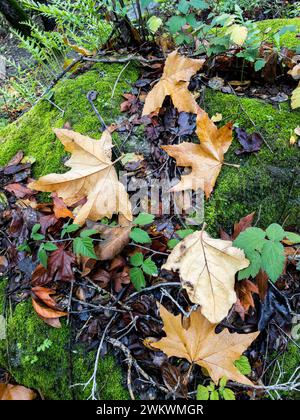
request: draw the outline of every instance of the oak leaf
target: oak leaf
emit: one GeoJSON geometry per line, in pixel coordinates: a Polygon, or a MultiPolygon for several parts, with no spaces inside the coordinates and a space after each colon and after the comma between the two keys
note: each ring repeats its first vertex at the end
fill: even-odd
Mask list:
{"type": "Polygon", "coordinates": [[[226,328],[219,334],[214,333],[216,325],[209,322],[200,312],[199,308],[190,315],[189,327],[185,329],[182,323],[182,318],[180,314],[176,316],[169,312],[163,306],[159,304],[160,314],[164,324],[163,329],[167,335],[159,341],[151,344],[152,347],[162,350],[169,357],[186,358],[190,363],[194,363],[206,369],[213,381],[217,384],[222,377],[247,385],[252,385],[252,382],[239,372],[234,363],[257,337],[259,332],[247,334],[231,334],[226,328]]]}
{"type": "Polygon", "coordinates": [[[207,113],[198,107],[197,118],[197,126],[196,131],[201,143],[197,144],[185,142],[175,145],[161,146],[171,157],[175,158],[178,166],[191,167],[191,173],[187,175],[183,175],[180,182],[173,187],[170,191],[181,191],[189,189],[197,190],[200,189],[204,190],[207,199],[209,198],[222,167],[224,156],[231,144],[232,140],[232,123],[230,122],[219,128],[211,121],[207,113]]]}
{"type": "Polygon", "coordinates": [[[10,384],[0,383],[0,400],[4,401],[5,400],[32,400],[36,398],[37,397],[36,393],[32,390],[23,386],[10,384]]]}
{"type": "Polygon", "coordinates": [[[183,288],[187,290],[190,300],[194,303],[201,305],[201,312],[211,323],[217,323],[227,316],[228,312],[237,299],[234,288],[235,278],[235,273],[249,265],[249,261],[245,258],[244,251],[232,246],[232,242],[219,239],[213,239],[204,231],[197,231],[188,236],[175,246],[162,268],[169,270],[179,271],[183,288]]]}
{"type": "Polygon", "coordinates": [[[64,129],[55,129],[54,131],[64,146],[66,151],[72,154],[71,158],[64,164],[72,169],[64,174],[51,174],[41,177],[40,179],[29,184],[30,188],[40,191],[52,192],[56,192],[58,196],[62,198],[67,206],[71,206],[87,196],[87,201],[80,209],[75,218],[74,223],[81,225],[88,219],[95,221],[104,217],[112,218],[113,213],[122,213],[128,220],[132,220],[131,207],[128,196],[123,185],[118,180],[117,173],[111,160],[112,156],[112,138],[110,133],[107,129],[103,134],[100,140],[95,140],[70,130],[64,129]]]}
{"type": "Polygon", "coordinates": [[[205,60],[197,59],[193,59],[182,56],[176,50],[169,54],[166,60],[163,74],[160,80],[149,93],[146,98],[143,111],[143,115],[148,115],[162,107],[163,102],[166,96],[171,96],[175,108],[177,108],[179,112],[185,112],[196,113],[198,106],[192,94],[188,89],[188,85],[191,77],[201,69],[205,60]]]}

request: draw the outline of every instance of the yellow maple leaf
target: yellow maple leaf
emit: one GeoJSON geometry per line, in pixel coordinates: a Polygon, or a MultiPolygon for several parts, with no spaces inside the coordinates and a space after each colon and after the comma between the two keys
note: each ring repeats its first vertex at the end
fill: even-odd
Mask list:
{"type": "Polygon", "coordinates": [[[300,107],[300,83],[299,83],[297,88],[292,92],[291,103],[292,110],[300,107]]]}
{"type": "Polygon", "coordinates": [[[188,85],[191,78],[194,74],[202,68],[205,60],[197,59],[191,59],[180,55],[176,50],[169,54],[166,60],[163,74],[160,80],[149,93],[146,98],[146,99],[143,111],[143,115],[147,115],[160,109],[166,96],[171,96],[174,105],[178,110],[180,112],[184,111],[185,112],[196,113],[198,106],[192,94],[188,89],[188,85]]]}
{"type": "Polygon", "coordinates": [[[206,318],[202,316],[199,309],[191,313],[189,320],[189,326],[186,330],[182,324],[181,315],[175,316],[164,308],[161,304],[158,304],[160,312],[164,325],[163,329],[167,335],[156,343],[151,342],[151,347],[159,349],[169,357],[185,358],[190,362],[198,365],[206,369],[216,385],[222,377],[247,385],[252,385],[251,381],[239,372],[234,363],[257,337],[259,332],[247,334],[231,334],[226,328],[219,334],[215,333],[216,324],[211,324],[206,318]]]}
{"type": "Polygon", "coordinates": [[[227,316],[228,312],[237,299],[234,288],[235,280],[235,273],[244,268],[248,267],[249,262],[245,257],[244,251],[238,248],[233,247],[231,241],[211,238],[205,231],[196,231],[185,238],[178,244],[174,248],[162,268],[175,271],[179,271],[182,285],[187,290],[190,300],[194,303],[201,305],[201,312],[210,322],[215,323],[219,322],[227,316]]]}
{"type": "Polygon", "coordinates": [[[96,221],[104,217],[111,218],[114,213],[120,213],[124,215],[127,220],[132,220],[131,205],[127,194],[124,187],[118,180],[117,173],[111,160],[112,156],[112,138],[109,131],[105,130],[100,140],[95,140],[70,130],[64,129],[54,129],[55,133],[64,146],[66,151],[71,152],[71,158],[64,164],[72,169],[64,174],[51,174],[41,177],[40,179],[29,184],[30,188],[35,190],[49,192],[56,192],[58,196],[62,198],[67,206],[71,206],[86,197],[87,201],[80,209],[75,218],[73,223],[81,225],[88,219],[96,221]]]}
{"type": "Polygon", "coordinates": [[[181,191],[189,189],[196,190],[203,189],[207,198],[209,198],[215,184],[217,178],[221,170],[224,159],[224,155],[230,146],[232,141],[232,123],[230,122],[218,129],[216,125],[211,121],[207,113],[198,107],[196,132],[202,144],[197,144],[185,142],[178,145],[161,146],[171,157],[175,158],[178,166],[191,167],[192,169],[190,174],[182,176],[180,182],[173,187],[171,191],[181,191]]]}

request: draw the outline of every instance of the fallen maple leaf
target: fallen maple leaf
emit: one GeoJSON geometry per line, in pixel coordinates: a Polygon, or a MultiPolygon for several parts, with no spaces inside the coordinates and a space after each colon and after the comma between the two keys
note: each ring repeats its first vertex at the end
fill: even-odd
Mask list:
{"type": "Polygon", "coordinates": [[[237,299],[234,288],[235,278],[235,273],[249,265],[249,261],[245,257],[244,252],[240,249],[233,247],[231,241],[226,241],[219,239],[213,239],[204,231],[197,231],[189,235],[174,248],[162,268],[169,270],[179,270],[181,278],[182,286],[186,289],[191,301],[200,305],[202,314],[212,323],[217,323],[227,316],[228,312],[237,299]]]}
{"type": "Polygon", "coordinates": [[[201,189],[205,192],[206,198],[209,198],[222,167],[224,156],[231,144],[232,140],[232,123],[230,122],[218,129],[216,125],[211,121],[207,113],[198,107],[197,118],[197,125],[196,132],[202,144],[197,144],[185,142],[178,145],[161,146],[171,157],[175,158],[178,166],[191,167],[192,169],[190,174],[181,177],[181,181],[172,188],[171,191],[180,191],[190,189],[196,190],[201,189]]]}
{"type": "Polygon", "coordinates": [[[70,130],[62,129],[54,129],[55,133],[64,146],[66,151],[70,152],[73,156],[64,164],[72,169],[65,174],[50,174],[42,177],[38,180],[29,184],[30,188],[40,191],[57,192],[58,196],[62,198],[67,206],[71,206],[86,196],[87,200],[80,209],[75,218],[74,223],[82,225],[88,218],[95,221],[104,217],[112,218],[113,213],[121,212],[128,220],[132,220],[131,207],[128,196],[123,185],[118,180],[117,173],[111,160],[112,138],[108,130],[105,130],[100,140],[95,140],[70,130]]]}
{"type": "Polygon", "coordinates": [[[161,107],[166,96],[171,96],[174,106],[180,112],[184,111],[185,112],[196,113],[198,106],[192,94],[188,89],[188,85],[191,78],[194,74],[202,68],[205,60],[195,59],[191,59],[180,55],[176,50],[169,54],[166,60],[163,74],[160,80],[149,93],[146,98],[143,111],[143,115],[147,115],[158,110],[161,107]]]}
{"type": "Polygon", "coordinates": [[[239,372],[234,363],[257,337],[259,332],[248,334],[231,334],[226,328],[219,334],[215,333],[216,324],[211,324],[205,317],[201,315],[199,308],[190,315],[189,327],[185,329],[182,323],[182,318],[180,314],[175,316],[164,308],[161,304],[158,304],[161,317],[163,321],[164,325],[163,329],[167,335],[158,342],[151,343],[152,347],[162,350],[169,357],[186,358],[190,363],[194,363],[206,369],[213,381],[217,384],[222,377],[247,385],[252,385],[252,382],[239,372]]]}
{"type": "Polygon", "coordinates": [[[291,105],[292,109],[295,109],[300,107],[300,81],[297,88],[293,90],[291,100],[291,105]]]}
{"type": "Polygon", "coordinates": [[[32,390],[23,386],[10,384],[0,383],[0,400],[32,400],[36,398],[37,394],[32,390]]]}
{"type": "Polygon", "coordinates": [[[54,280],[67,281],[71,281],[74,279],[74,275],[72,267],[75,263],[75,255],[65,249],[64,246],[59,246],[57,250],[53,251],[50,255],[48,261],[48,270],[50,275],[54,280]]]}
{"type": "Polygon", "coordinates": [[[288,75],[289,73],[295,80],[299,80],[300,78],[300,63],[296,65],[295,65],[292,69],[288,71],[288,75]]]}
{"type": "Polygon", "coordinates": [[[17,183],[13,183],[8,185],[7,185],[3,188],[7,191],[14,194],[17,198],[31,197],[34,193],[32,190],[21,184],[17,183]]]}

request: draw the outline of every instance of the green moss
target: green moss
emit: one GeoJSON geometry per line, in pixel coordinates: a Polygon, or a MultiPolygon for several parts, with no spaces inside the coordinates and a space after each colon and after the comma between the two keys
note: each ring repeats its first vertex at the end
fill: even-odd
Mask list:
{"type": "MultiPolygon", "coordinates": [[[[51,328],[38,318],[33,309],[30,300],[17,305],[14,311],[7,315],[7,340],[0,340],[0,365],[8,370],[16,382],[31,388],[39,390],[46,399],[88,399],[91,388],[87,387],[84,391],[82,386],[70,387],[71,384],[87,382],[93,371],[95,358],[95,351],[84,354],[81,345],[70,348],[71,338],[71,332],[64,319],[60,329],[51,328]],[[52,344],[44,351],[38,353],[37,349],[46,339],[50,340],[52,344]]],[[[98,369],[98,383],[100,399],[127,399],[127,394],[122,385],[122,376],[119,368],[117,368],[113,357],[107,356],[100,361],[98,369]]]]}
{"type": "MultiPolygon", "coordinates": [[[[297,29],[296,28],[296,32],[288,32],[281,36],[281,45],[285,47],[293,49],[294,48],[299,47],[299,38],[297,38],[297,34],[299,34],[300,30],[300,18],[295,18],[291,19],[280,19],[264,20],[257,23],[258,27],[263,33],[267,31],[267,40],[272,41],[272,34],[274,34],[283,27],[291,25],[295,25],[297,29]]],[[[264,39],[266,38],[264,35],[264,39]]]]}
{"type": "Polygon", "coordinates": [[[288,104],[281,105],[279,109],[255,99],[242,98],[213,91],[207,89],[204,104],[210,115],[220,112],[223,116],[223,122],[231,120],[250,132],[256,131],[262,134],[272,149],[273,154],[265,144],[257,154],[236,156],[235,151],[241,147],[235,138],[225,157],[225,162],[239,164],[240,169],[224,165],[218,178],[215,190],[205,207],[205,219],[212,233],[217,234],[220,227],[229,229],[235,221],[249,213],[255,211],[259,218],[258,225],[264,227],[273,222],[292,224],[299,226],[300,214],[300,176],[299,167],[300,151],[298,147],[289,145],[290,134],[299,123],[300,111],[291,111],[288,104]],[[256,128],[252,124],[251,120],[255,122],[256,128]]]}
{"type": "Polygon", "coordinates": [[[19,149],[23,150],[26,155],[35,157],[34,176],[38,177],[47,173],[65,170],[62,160],[64,154],[63,147],[52,132],[52,128],[61,127],[67,122],[71,124],[72,129],[81,133],[99,139],[101,126],[86,97],[88,92],[92,90],[98,92],[98,99],[94,102],[106,124],[108,125],[115,121],[120,115],[120,103],[122,99],[121,95],[128,90],[137,77],[137,68],[133,66],[128,66],[121,76],[116,86],[113,98],[111,96],[118,77],[124,66],[119,64],[97,64],[88,72],[74,79],[63,80],[54,88],[51,100],[64,111],[63,115],[59,110],[46,100],[42,100],[32,109],[14,123],[0,129],[0,165],[5,164],[19,149]]]}

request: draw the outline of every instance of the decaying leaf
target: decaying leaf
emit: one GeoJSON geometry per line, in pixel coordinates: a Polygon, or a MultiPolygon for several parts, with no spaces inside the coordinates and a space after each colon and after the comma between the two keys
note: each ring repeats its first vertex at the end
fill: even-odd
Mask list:
{"type": "Polygon", "coordinates": [[[111,227],[106,225],[96,224],[92,224],[88,226],[95,230],[100,234],[104,241],[96,243],[94,250],[99,260],[111,260],[121,252],[124,247],[128,244],[130,239],[129,236],[131,230],[131,226],[125,226],[111,227]]]}
{"type": "Polygon", "coordinates": [[[163,267],[165,269],[174,271],[179,270],[181,278],[182,286],[186,289],[191,301],[200,305],[202,314],[212,323],[217,323],[227,316],[228,312],[237,299],[234,289],[235,277],[235,273],[244,268],[248,267],[249,263],[242,250],[232,246],[232,242],[219,239],[213,239],[204,231],[197,231],[188,236],[176,246],[172,251],[163,267]]]}
{"type": "Polygon", "coordinates": [[[232,123],[230,122],[218,129],[216,125],[211,121],[207,113],[202,110],[198,106],[197,121],[197,125],[196,132],[202,144],[197,144],[185,142],[175,145],[161,146],[171,157],[175,158],[178,166],[191,167],[192,169],[190,174],[182,176],[180,182],[173,187],[171,191],[181,191],[189,189],[197,190],[200,189],[204,190],[207,199],[209,198],[222,167],[224,156],[231,144],[232,140],[232,123]]]}
{"type": "Polygon", "coordinates": [[[204,63],[204,60],[196,59],[191,59],[180,55],[176,50],[169,54],[166,60],[164,70],[162,77],[147,96],[146,99],[143,111],[143,115],[147,115],[158,110],[161,107],[166,96],[171,96],[174,106],[180,112],[184,111],[185,112],[196,113],[198,106],[192,94],[188,89],[188,85],[191,77],[201,69],[204,63]]]}
{"type": "Polygon", "coordinates": [[[82,55],[87,57],[95,55],[97,52],[95,49],[93,52],[86,49],[86,48],[79,46],[75,44],[73,44],[69,41],[67,37],[64,37],[63,40],[64,44],[68,46],[73,50],[82,55]]]}
{"type": "Polygon", "coordinates": [[[248,334],[231,334],[226,328],[219,334],[214,333],[216,325],[211,323],[201,314],[199,309],[191,313],[189,326],[186,330],[182,324],[182,318],[180,314],[176,316],[166,310],[163,306],[159,304],[160,314],[164,324],[164,329],[166,336],[159,341],[151,344],[152,347],[162,350],[169,357],[186,358],[190,363],[194,363],[206,369],[214,382],[217,384],[219,380],[224,376],[229,379],[247,385],[252,385],[251,381],[239,372],[234,363],[257,337],[259,332],[248,334]]]}
{"type": "Polygon", "coordinates": [[[288,71],[288,75],[289,73],[295,80],[299,80],[300,78],[300,63],[296,65],[295,65],[292,69],[288,71]]]}
{"type": "Polygon", "coordinates": [[[54,205],[53,208],[54,214],[57,219],[62,218],[66,218],[68,217],[74,219],[73,213],[69,210],[62,199],[57,196],[58,195],[54,193],[52,194],[53,204],[54,205]]]}
{"type": "Polygon", "coordinates": [[[114,213],[122,213],[128,220],[132,220],[131,205],[124,187],[118,180],[117,173],[111,160],[112,156],[112,138],[110,133],[107,129],[98,141],[82,135],[73,131],[65,129],[54,129],[55,133],[64,146],[66,151],[72,154],[71,158],[64,164],[72,169],[64,174],[51,174],[41,177],[40,179],[29,184],[30,188],[40,191],[56,192],[58,196],[62,198],[67,206],[73,205],[85,197],[87,197],[87,201],[80,209],[75,218],[74,223],[82,225],[88,218],[95,221],[104,217],[111,218],[114,213]]]}
{"type": "Polygon", "coordinates": [[[37,394],[32,390],[23,386],[10,384],[0,383],[0,400],[4,401],[5,400],[34,400],[37,396],[37,394]]]}
{"type": "Polygon", "coordinates": [[[55,300],[50,296],[56,293],[52,289],[41,287],[42,286],[37,286],[31,289],[33,293],[32,298],[32,304],[35,311],[38,315],[41,318],[47,323],[57,328],[61,326],[58,319],[59,318],[67,315],[67,313],[56,309],[56,304],[55,300]],[[50,323],[47,321],[50,320],[50,323]],[[39,300],[38,302],[37,297],[39,300]]]}
{"type": "MultiPolygon", "coordinates": [[[[257,285],[256,285],[251,281],[247,279],[237,282],[236,289],[237,295],[241,305],[244,311],[244,315],[249,312],[250,307],[254,308],[255,306],[253,297],[252,293],[259,294],[259,291],[257,285]]],[[[244,319],[243,313],[239,312],[241,315],[242,319],[244,319]]]]}

